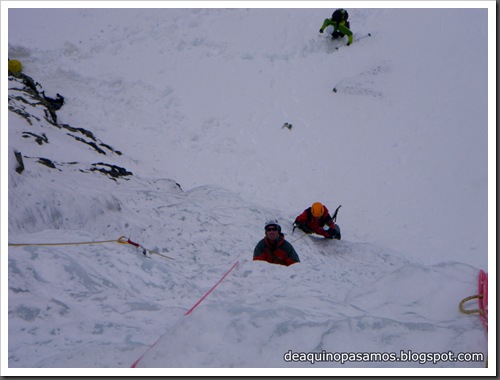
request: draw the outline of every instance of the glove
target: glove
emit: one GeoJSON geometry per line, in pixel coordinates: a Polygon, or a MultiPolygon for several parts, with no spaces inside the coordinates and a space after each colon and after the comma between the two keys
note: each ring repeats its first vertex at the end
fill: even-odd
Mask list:
{"type": "Polygon", "coordinates": [[[293,224],[295,225],[295,226],[304,232],[308,234],[312,233],[312,230],[311,230],[307,227],[301,223],[299,222],[297,222],[293,224]]]}
{"type": "Polygon", "coordinates": [[[336,233],[336,231],[335,230],[330,228],[330,229],[326,231],[327,235],[328,236],[324,236],[326,237],[324,238],[333,239],[336,233]]]}
{"type": "Polygon", "coordinates": [[[323,33],[323,29],[321,29],[320,28],[319,33],[323,33]]]}

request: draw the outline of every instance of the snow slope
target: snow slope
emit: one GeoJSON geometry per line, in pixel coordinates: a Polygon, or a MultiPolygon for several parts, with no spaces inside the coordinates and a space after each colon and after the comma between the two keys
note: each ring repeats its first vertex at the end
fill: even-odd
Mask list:
{"type": "Polygon", "coordinates": [[[132,246],[110,243],[57,246],[9,247],[8,263],[4,256],[2,283],[3,322],[8,317],[8,347],[2,346],[2,365],[17,370],[39,368],[100,368],[122,368],[127,375],[131,364],[144,354],[137,367],[180,368],[178,375],[196,369],[280,368],[280,373],[294,374],[300,366],[309,372],[361,368],[473,369],[475,374],[494,369],[494,323],[490,323],[490,342],[478,317],[460,314],[457,303],[476,292],[478,271],[484,268],[495,281],[494,257],[488,256],[488,174],[488,82],[488,2],[474,2],[476,9],[428,8],[348,8],[355,36],[373,35],[344,48],[317,31],[332,9],[246,9],[8,9],[8,56],[23,61],[24,72],[39,82],[48,95],[63,94],[67,103],[57,112],[59,122],[90,131],[124,155],[106,155],[106,159],[133,172],[130,178],[113,180],[99,173],[84,173],[68,163],[74,160],[87,166],[102,159],[93,149],[70,142],[62,131],[42,121],[39,126],[51,142],[40,146],[22,136],[27,121],[10,111],[8,118],[8,149],[2,149],[2,161],[8,158],[8,243],[77,242],[108,241],[124,236],[172,259],[144,255],[132,246]],[[489,370],[484,362],[317,362],[286,362],[283,355],[292,352],[467,352],[489,354],[489,370]],[[254,246],[263,236],[263,223],[276,216],[301,258],[301,264],[284,267],[251,261],[254,246]],[[291,233],[294,217],[316,200],[333,210],[342,203],[338,218],[343,241],[326,241],[291,233]],[[30,157],[47,157],[60,165],[55,170],[25,158],[29,164],[20,176],[15,170],[14,149],[30,157]],[[237,261],[238,265],[192,314],[183,316],[237,261]],[[462,25],[477,24],[473,34],[462,25]],[[285,121],[293,125],[291,130],[282,127],[285,121]]]}

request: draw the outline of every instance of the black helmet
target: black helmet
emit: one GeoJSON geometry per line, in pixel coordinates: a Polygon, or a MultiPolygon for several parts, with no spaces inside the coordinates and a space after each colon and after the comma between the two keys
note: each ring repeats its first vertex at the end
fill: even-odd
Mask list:
{"type": "Polygon", "coordinates": [[[341,8],[336,10],[335,10],[332,15],[332,20],[338,22],[343,21],[347,21],[348,19],[348,12],[345,10],[341,8]]]}

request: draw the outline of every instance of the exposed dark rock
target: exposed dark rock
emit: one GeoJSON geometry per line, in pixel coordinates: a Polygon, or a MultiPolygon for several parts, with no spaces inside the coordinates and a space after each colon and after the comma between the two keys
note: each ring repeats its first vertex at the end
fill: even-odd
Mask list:
{"type": "Polygon", "coordinates": [[[58,93],[57,92],[56,98],[52,98],[45,96],[45,92],[41,90],[40,94],[42,95],[43,99],[46,103],[47,107],[55,111],[59,110],[62,106],[64,103],[64,97],[58,93]]]}
{"type": "Polygon", "coordinates": [[[113,178],[119,178],[127,176],[133,175],[133,173],[128,171],[125,169],[121,167],[100,162],[98,163],[92,164],[93,167],[89,170],[94,171],[98,171],[102,173],[106,174],[112,177],[113,178]]]}
{"type": "Polygon", "coordinates": [[[102,146],[108,149],[118,155],[122,155],[123,154],[119,151],[115,150],[110,146],[101,142],[100,145],[101,146],[102,146]]]}
{"type": "Polygon", "coordinates": [[[46,119],[49,123],[53,123],[56,126],[58,126],[57,119],[57,115],[55,111],[50,108],[46,108],[46,110],[44,110],[46,119]],[[50,119],[49,121],[49,117],[50,115],[50,119]]]}
{"type": "Polygon", "coordinates": [[[67,124],[59,124],[59,126],[72,132],[78,132],[89,138],[90,138],[95,141],[97,141],[97,140],[91,131],[89,131],[83,128],[76,128],[71,126],[67,124]]]}
{"type": "Polygon", "coordinates": [[[50,168],[52,168],[56,169],[56,167],[54,163],[50,160],[45,158],[39,158],[37,162],[42,164],[50,168]]]}
{"type": "Polygon", "coordinates": [[[9,106],[9,111],[11,111],[19,115],[25,119],[30,125],[33,125],[31,118],[33,118],[38,121],[40,121],[40,119],[35,116],[34,116],[23,110],[18,108],[17,109],[13,107],[9,106]]]}
{"type": "Polygon", "coordinates": [[[27,131],[23,132],[23,137],[25,138],[34,137],[36,142],[40,145],[45,144],[43,143],[48,143],[48,139],[44,133],[43,133],[40,135],[35,134],[31,132],[25,132],[27,131]]]}
{"type": "MultiPolygon", "coordinates": [[[[57,112],[65,103],[64,97],[58,93],[55,98],[47,96],[41,85],[25,74],[19,73],[13,75],[9,72],[9,94],[8,99],[10,111],[22,117],[32,127],[16,132],[26,139],[31,139],[39,145],[49,145],[49,137],[52,137],[50,127],[54,127],[60,130],[64,129],[68,131],[66,135],[77,141],[85,144],[100,154],[109,156],[116,155],[122,155],[122,153],[111,146],[101,141],[90,130],[74,127],[68,124],[58,122],[57,112]],[[47,129],[47,132],[41,133],[35,130],[39,128],[47,129]]],[[[23,158],[32,160],[33,163],[38,163],[54,169],[62,170],[69,165],[74,166],[84,173],[89,173],[88,164],[73,162],[58,162],[51,158],[31,157],[17,153],[16,158],[19,164],[15,170],[19,173],[24,172],[23,158]]],[[[91,171],[97,171],[107,175],[114,180],[132,175],[130,171],[114,164],[100,162],[92,165],[91,171]]],[[[56,140],[52,138],[52,142],[56,140]]]]}
{"type": "Polygon", "coordinates": [[[98,153],[106,155],[106,152],[97,146],[97,144],[93,142],[90,142],[82,138],[68,133],[68,135],[72,137],[78,141],[85,143],[94,148],[98,153]]]}
{"type": "Polygon", "coordinates": [[[25,167],[24,168],[23,158],[21,153],[17,151],[14,151],[14,154],[18,164],[15,170],[16,170],[16,172],[20,174],[24,171],[25,167]]]}

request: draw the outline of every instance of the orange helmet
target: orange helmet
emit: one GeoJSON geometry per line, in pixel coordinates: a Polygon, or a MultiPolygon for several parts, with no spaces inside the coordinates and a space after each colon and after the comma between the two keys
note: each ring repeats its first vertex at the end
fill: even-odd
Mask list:
{"type": "Polygon", "coordinates": [[[314,202],[311,208],[311,212],[313,216],[318,218],[322,216],[324,212],[324,206],[319,202],[314,202]]]}

